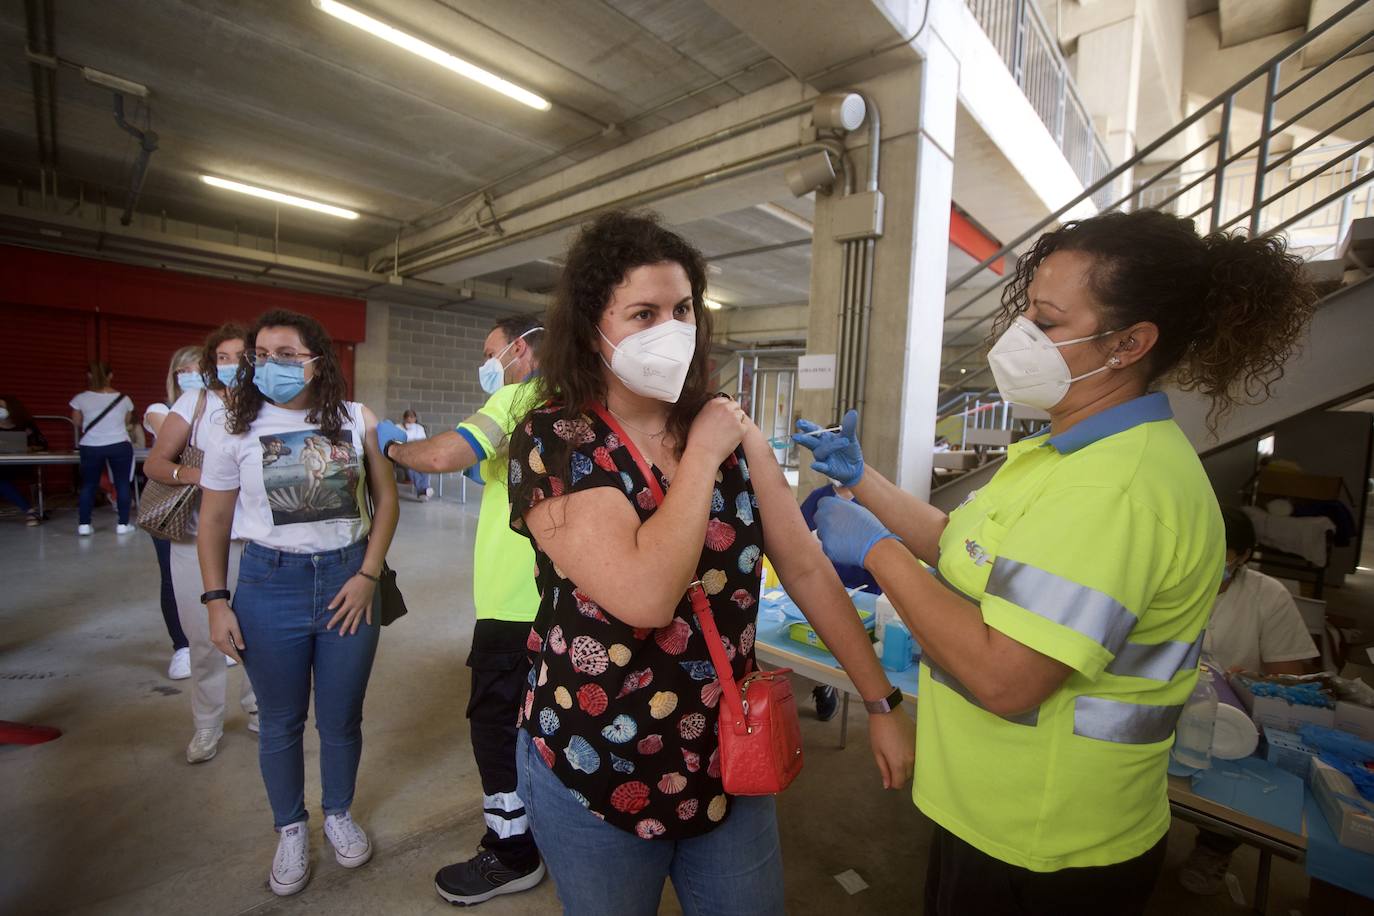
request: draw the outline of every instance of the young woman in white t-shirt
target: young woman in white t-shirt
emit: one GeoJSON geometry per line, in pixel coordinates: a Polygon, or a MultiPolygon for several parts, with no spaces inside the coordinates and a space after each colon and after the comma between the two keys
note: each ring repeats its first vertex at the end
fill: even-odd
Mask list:
{"type": "MultiPolygon", "coordinates": [[[[168,679],[179,680],[188,678],[192,675],[189,642],[180,621],[176,594],[171,571],[171,541],[151,537],[160,570],[160,603],[165,625],[173,645],[173,652],[168,671],[168,679]]],[[[166,380],[167,402],[153,402],[145,409],[142,426],[149,435],[160,441],[160,433],[173,404],[188,390],[198,390],[204,387],[200,377],[200,363],[201,347],[185,346],[178,349],[171,358],[166,380]]]]}
{"type": "Polygon", "coordinates": [[[79,501],[79,535],[88,536],[93,533],[92,511],[102,472],[107,465],[117,496],[118,521],[116,530],[120,535],[135,531],[129,516],[134,455],[129,430],[133,407],[132,401],[113,387],[114,374],[109,365],[95,360],[88,367],[88,389],[72,398],[69,403],[72,420],[77,430],[82,484],[79,501]]]}
{"type": "MultiPolygon", "coordinates": [[[[157,440],[144,465],[147,477],[171,485],[199,485],[201,468],[177,463],[188,443],[205,452],[215,434],[223,434],[225,394],[235,381],[245,348],[246,328],[233,322],[211,332],[202,347],[190,348],[195,362],[181,361],[175,381],[177,396],[156,430],[157,440]],[[204,403],[198,423],[195,416],[203,397],[204,403]]],[[[226,707],[228,658],[211,643],[207,612],[199,600],[203,589],[195,542],[196,518],[192,518],[188,541],[174,542],[154,538],[160,553],[167,549],[173,593],[173,609],[188,642],[187,675],[193,679],[191,702],[194,731],[185,753],[188,763],[196,764],[214,758],[223,732],[226,707]]],[[[250,731],[258,731],[257,703],[249,677],[245,674],[238,697],[250,731]]],[[[229,544],[228,567],[230,578],[236,578],[243,545],[239,538],[229,544]]]]}
{"type": "Polygon", "coordinates": [[[377,444],[375,415],[362,404],[346,401],[345,383],[332,342],[318,321],[286,310],[263,314],[248,333],[248,356],[226,410],[225,434],[211,442],[200,478],[202,497],[198,545],[212,640],[219,649],[243,660],[257,692],[260,716],[260,764],[279,839],[268,882],[277,895],[295,894],[307,884],[310,870],[302,740],[313,680],[317,728],[319,732],[325,832],[341,865],[356,868],[371,859],[369,837],[349,816],[361,752],[362,706],[378,640],[380,622],[372,620],[372,598],[398,519],[395,479],[377,444]],[[231,527],[246,540],[231,607],[227,571],[231,527]]]}

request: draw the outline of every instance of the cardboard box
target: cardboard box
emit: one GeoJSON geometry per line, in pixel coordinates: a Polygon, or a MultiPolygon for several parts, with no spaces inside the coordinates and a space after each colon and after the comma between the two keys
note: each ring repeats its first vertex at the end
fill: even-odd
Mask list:
{"type": "Polygon", "coordinates": [[[1374,741],[1374,709],[1345,701],[1338,701],[1334,713],[1334,728],[1354,734],[1365,740],[1374,741]]]}
{"type": "Polygon", "coordinates": [[[1265,758],[1268,762],[1278,768],[1299,776],[1306,784],[1310,779],[1313,760],[1319,751],[1303,743],[1298,734],[1266,726],[1263,730],[1266,744],[1265,758]]]}
{"type": "Polygon", "coordinates": [[[1361,798],[1349,777],[1314,757],[1312,761],[1311,787],[1315,800],[1340,844],[1358,851],[1374,855],[1374,804],[1361,798]]]}
{"type": "Polygon", "coordinates": [[[1306,723],[1327,727],[1335,727],[1335,710],[1303,705],[1292,704],[1278,697],[1255,697],[1240,680],[1231,680],[1230,683],[1251,717],[1261,729],[1271,728],[1296,734],[1301,725],[1306,723]]]}

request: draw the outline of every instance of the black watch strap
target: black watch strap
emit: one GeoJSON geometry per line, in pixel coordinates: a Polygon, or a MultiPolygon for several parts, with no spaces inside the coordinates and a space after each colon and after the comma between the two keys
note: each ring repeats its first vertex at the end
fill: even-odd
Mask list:
{"type": "Polygon", "coordinates": [[[200,597],[200,600],[203,605],[208,605],[211,601],[222,600],[228,601],[232,595],[229,589],[217,589],[204,592],[200,597]]]}
{"type": "Polygon", "coordinates": [[[881,714],[889,712],[896,708],[903,701],[903,695],[900,688],[894,688],[891,694],[884,698],[876,701],[865,701],[864,705],[868,712],[877,714],[881,714]]]}

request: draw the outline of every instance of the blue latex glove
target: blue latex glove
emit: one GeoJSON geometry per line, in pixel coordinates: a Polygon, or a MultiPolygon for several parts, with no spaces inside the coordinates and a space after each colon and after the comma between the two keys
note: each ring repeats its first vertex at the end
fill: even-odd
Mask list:
{"type": "Polygon", "coordinates": [[[886,528],[873,513],[856,502],[830,496],[820,501],[815,515],[816,531],[826,555],[832,563],[863,567],[868,554],[877,543],[888,538],[901,540],[886,528]]]}
{"type": "Polygon", "coordinates": [[[379,422],[376,429],[379,447],[383,454],[387,455],[388,445],[394,442],[405,443],[408,439],[405,429],[386,418],[379,422]]]}
{"type": "Polygon", "coordinates": [[[801,432],[792,437],[795,442],[812,451],[814,460],[810,468],[838,482],[841,486],[852,487],[859,483],[864,473],[864,460],[859,442],[855,432],[858,420],[857,410],[850,410],[844,415],[839,433],[823,431],[816,423],[803,419],[798,420],[797,426],[801,432]]]}

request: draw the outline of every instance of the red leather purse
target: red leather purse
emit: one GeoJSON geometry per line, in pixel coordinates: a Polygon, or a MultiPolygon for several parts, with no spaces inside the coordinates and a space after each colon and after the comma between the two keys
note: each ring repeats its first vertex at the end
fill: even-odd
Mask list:
{"type": "MultiPolygon", "coordinates": [[[[725,791],[730,795],[757,796],[776,794],[788,787],[802,769],[803,760],[798,712],[787,668],[751,672],[737,685],[701,581],[690,584],[688,595],[722,689],[718,712],[721,773],[725,791]]],[[[642,473],[658,506],[665,497],[656,475],[611,413],[598,403],[590,407],[616,434],[642,473]]]]}

